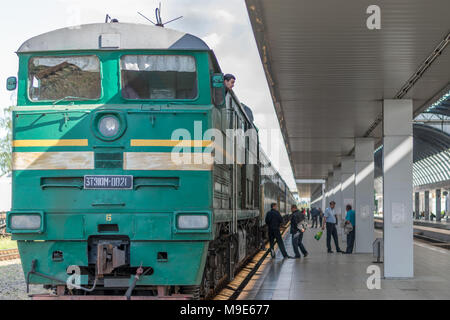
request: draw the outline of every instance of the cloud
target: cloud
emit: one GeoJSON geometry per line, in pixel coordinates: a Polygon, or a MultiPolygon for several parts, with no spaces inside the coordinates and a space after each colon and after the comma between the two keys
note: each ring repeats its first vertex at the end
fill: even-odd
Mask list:
{"type": "Polygon", "coordinates": [[[202,40],[206,42],[211,49],[214,49],[220,44],[221,40],[221,36],[220,36],[216,33],[212,33],[202,38],[202,40]]]}
{"type": "Polygon", "coordinates": [[[221,9],[213,11],[213,14],[217,20],[218,19],[222,24],[226,25],[233,24],[236,22],[236,18],[235,15],[229,12],[222,9],[221,9]]]}

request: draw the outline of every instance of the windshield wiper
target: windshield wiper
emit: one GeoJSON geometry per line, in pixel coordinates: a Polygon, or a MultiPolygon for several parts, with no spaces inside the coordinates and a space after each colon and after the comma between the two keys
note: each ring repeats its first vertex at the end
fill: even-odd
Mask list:
{"type": "Polygon", "coordinates": [[[71,96],[67,96],[65,97],[60,99],[53,102],[52,104],[54,105],[58,103],[67,99],[74,99],[87,101],[85,100],[91,100],[91,98],[87,98],[71,96]]]}

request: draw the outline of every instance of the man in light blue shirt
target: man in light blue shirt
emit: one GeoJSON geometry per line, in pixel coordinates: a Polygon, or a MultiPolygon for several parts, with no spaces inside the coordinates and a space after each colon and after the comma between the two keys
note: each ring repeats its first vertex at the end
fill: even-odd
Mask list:
{"type": "Polygon", "coordinates": [[[336,214],[334,209],[335,207],[335,203],[336,202],[332,201],[330,203],[330,207],[326,208],[324,215],[325,223],[322,227],[322,231],[324,229],[326,224],[327,234],[327,249],[328,253],[334,253],[331,249],[331,237],[333,237],[337,253],[338,252],[342,252],[340,249],[338,241],[338,237],[336,227],[337,223],[337,219],[336,214]]]}
{"type": "Polygon", "coordinates": [[[333,201],[331,202],[330,203],[330,207],[326,208],[324,215],[324,219],[325,218],[327,223],[331,223],[336,224],[336,216],[334,208],[335,206],[335,202],[333,201]]]}

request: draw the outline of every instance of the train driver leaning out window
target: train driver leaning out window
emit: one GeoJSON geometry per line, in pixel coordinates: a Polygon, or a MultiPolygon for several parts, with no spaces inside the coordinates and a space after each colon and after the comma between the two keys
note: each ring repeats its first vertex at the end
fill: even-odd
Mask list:
{"type": "Polygon", "coordinates": [[[225,89],[227,92],[231,90],[234,86],[236,79],[234,75],[230,74],[226,74],[225,76],[224,74],[224,79],[225,89]]]}

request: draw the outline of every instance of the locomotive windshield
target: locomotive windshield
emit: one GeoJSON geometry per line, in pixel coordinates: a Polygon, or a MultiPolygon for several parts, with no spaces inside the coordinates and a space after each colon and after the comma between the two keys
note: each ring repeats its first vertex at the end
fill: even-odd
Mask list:
{"type": "Polygon", "coordinates": [[[197,97],[197,76],[196,63],[194,57],[177,55],[127,55],[122,57],[121,62],[122,90],[123,97],[127,99],[144,99],[148,100],[157,99],[193,99],[197,97]]]}
{"type": "Polygon", "coordinates": [[[63,99],[80,100],[91,100],[100,98],[101,92],[101,86],[100,63],[98,57],[94,56],[70,56],[62,57],[35,57],[29,60],[29,76],[28,80],[29,96],[32,101],[54,101],[63,99]]]}

